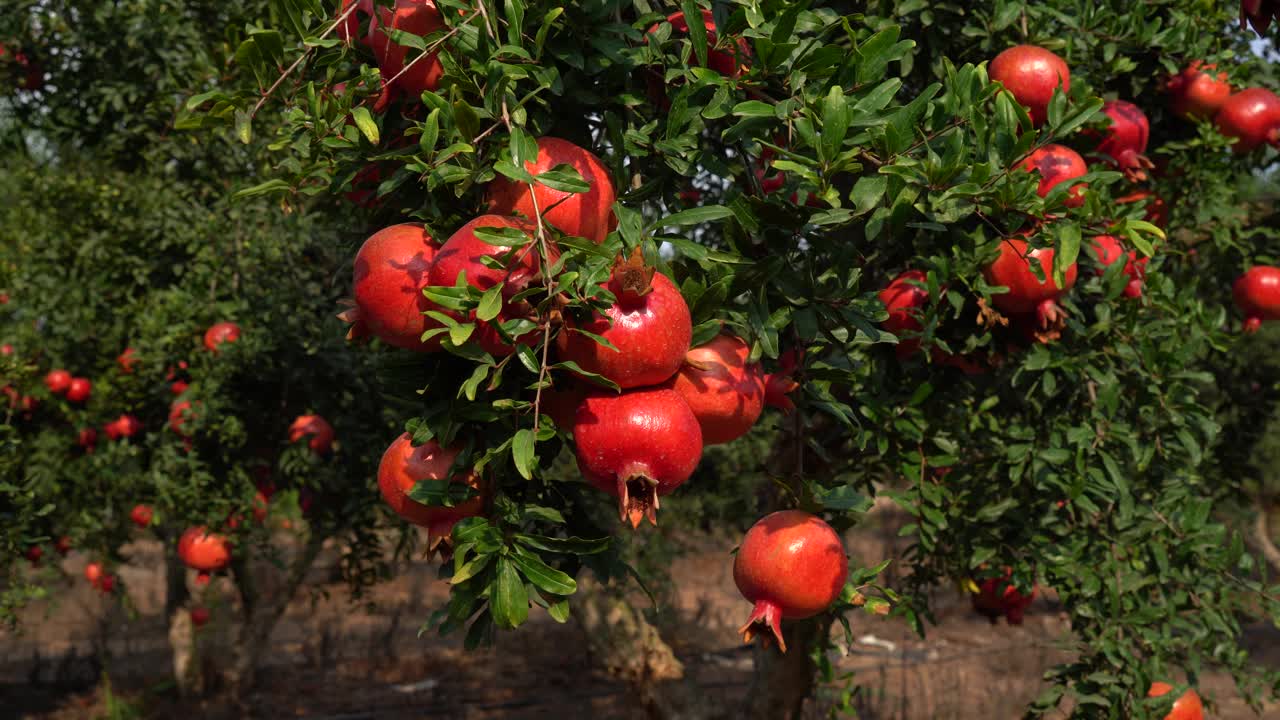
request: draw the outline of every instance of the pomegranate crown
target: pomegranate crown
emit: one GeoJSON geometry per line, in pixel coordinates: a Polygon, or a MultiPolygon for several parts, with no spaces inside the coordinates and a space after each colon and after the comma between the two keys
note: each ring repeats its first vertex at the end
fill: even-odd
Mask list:
{"type": "Polygon", "coordinates": [[[642,249],[637,247],[632,250],[630,258],[625,259],[620,253],[615,260],[612,273],[612,283],[614,292],[622,298],[634,300],[644,297],[652,291],[652,280],[655,273],[655,267],[645,265],[642,249]]]}

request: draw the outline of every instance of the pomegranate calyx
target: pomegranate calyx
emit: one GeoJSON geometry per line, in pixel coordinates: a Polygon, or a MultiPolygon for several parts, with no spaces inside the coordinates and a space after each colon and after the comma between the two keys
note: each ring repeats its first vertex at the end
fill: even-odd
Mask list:
{"type": "MultiPolygon", "coordinates": [[[[744,643],[751,643],[753,639],[760,630],[756,625],[761,625],[769,631],[778,644],[781,653],[786,653],[786,644],[781,628],[781,608],[776,604],[767,600],[761,599],[755,603],[752,613],[747,622],[738,630],[743,635],[744,643]]],[[[768,634],[761,633],[761,638],[767,643],[768,634]]]]}
{"type": "Polygon", "coordinates": [[[653,290],[652,281],[656,268],[646,266],[641,248],[637,247],[633,250],[629,259],[624,259],[620,253],[617,257],[614,264],[611,286],[613,290],[620,300],[630,301],[634,302],[648,294],[653,290]]]}
{"type": "Polygon", "coordinates": [[[617,479],[620,520],[630,523],[634,530],[646,518],[652,526],[657,526],[656,513],[659,508],[659,499],[657,493],[658,481],[638,470],[620,474],[617,479]]]}
{"type": "Polygon", "coordinates": [[[787,396],[799,388],[799,384],[786,372],[765,374],[765,394],[764,401],[766,405],[779,409],[785,414],[790,414],[795,408],[795,403],[787,396]]]}

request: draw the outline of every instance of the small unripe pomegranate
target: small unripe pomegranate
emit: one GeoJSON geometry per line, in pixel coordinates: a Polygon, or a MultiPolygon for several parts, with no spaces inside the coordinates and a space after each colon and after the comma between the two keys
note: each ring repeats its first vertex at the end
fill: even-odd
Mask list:
{"type": "Polygon", "coordinates": [[[1236,139],[1233,147],[1236,153],[1248,153],[1267,142],[1280,148],[1280,98],[1269,90],[1262,88],[1249,88],[1230,96],[1215,115],[1215,122],[1221,134],[1236,139]]]}
{"type": "MultiPolygon", "coordinates": [[[[1087,162],[1075,151],[1062,145],[1050,144],[1035,151],[1020,164],[1021,169],[1040,174],[1040,179],[1037,192],[1042,197],[1046,197],[1056,186],[1085,175],[1088,171],[1087,162]]],[[[1088,185],[1081,183],[1071,187],[1064,203],[1067,207],[1080,207],[1084,202],[1084,190],[1088,185]]]]}
{"type": "Polygon", "coordinates": [[[693,412],[699,424],[704,446],[729,442],[749,432],[764,408],[764,375],[758,363],[749,363],[750,347],[741,339],[731,334],[720,334],[707,343],[689,350],[679,372],[665,384],[680,394],[693,412]]]}
{"type": "Polygon", "coordinates": [[[604,376],[625,389],[660,384],[672,377],[684,361],[692,336],[692,322],[689,308],[674,283],[644,262],[642,252],[637,247],[628,261],[618,255],[610,279],[602,285],[615,295],[617,301],[602,314],[596,314],[586,322],[566,320],[565,326],[555,338],[560,359],[574,362],[585,371],[604,376]],[[576,327],[609,340],[615,348],[605,347],[589,336],[573,331],[576,327]]]}
{"type": "Polygon", "coordinates": [[[1204,65],[1201,61],[1195,61],[1180,73],[1169,80],[1166,87],[1170,94],[1172,108],[1175,113],[1184,117],[1212,118],[1231,95],[1231,89],[1226,72],[1211,74],[1218,67],[1213,64],[1204,65]]]}
{"type": "Polygon", "coordinates": [[[379,22],[371,23],[368,40],[383,80],[390,91],[406,93],[416,101],[424,91],[437,89],[444,72],[437,50],[421,58],[416,50],[413,58],[408,58],[410,47],[392,41],[386,30],[397,30],[423,37],[445,28],[442,15],[432,0],[396,0],[394,8],[378,8],[379,22]]]}
{"type": "MultiPolygon", "coordinates": [[[[918,270],[907,270],[895,277],[886,288],[879,293],[879,299],[884,305],[890,316],[880,324],[887,331],[899,336],[908,333],[918,333],[924,329],[919,317],[920,311],[928,305],[927,276],[925,272],[918,270]]],[[[915,353],[920,348],[920,339],[914,338],[900,338],[895,351],[900,360],[915,353]]]]}
{"type": "Polygon", "coordinates": [[[742,595],[754,605],[750,618],[741,629],[745,642],[750,642],[762,625],[774,636],[782,653],[787,651],[781,627],[781,619],[804,619],[825,611],[839,597],[848,576],[848,559],[839,536],[826,522],[811,514],[797,510],[784,510],[765,516],[747,531],[735,559],[733,573],[735,582],[742,595]]]}
{"type": "Polygon", "coordinates": [[[1039,329],[1049,333],[1040,339],[1044,341],[1055,338],[1064,321],[1064,314],[1056,301],[1073,286],[1077,278],[1077,263],[1072,263],[1064,272],[1064,286],[1059,288],[1053,280],[1052,271],[1055,252],[1048,247],[1029,251],[1025,240],[1015,237],[1002,240],[999,245],[1000,255],[984,269],[984,277],[989,285],[1009,287],[1008,293],[993,295],[991,299],[995,306],[1004,313],[1015,316],[1033,317],[1039,329]],[[1038,261],[1044,274],[1044,281],[1039,280],[1029,267],[1029,260],[1038,261]]]}
{"type": "Polygon", "coordinates": [[[86,402],[91,395],[92,385],[91,381],[86,378],[78,377],[73,378],[67,387],[66,396],[68,401],[79,404],[86,402]]]}
{"type": "MultiPolygon", "coordinates": [[[[1176,700],[1169,714],[1165,716],[1164,720],[1203,720],[1204,716],[1201,699],[1193,689],[1189,689],[1176,700]]],[[[1172,686],[1163,682],[1154,682],[1146,696],[1152,698],[1164,696],[1173,690],[1172,686]]]]}
{"type": "Polygon", "coordinates": [[[1030,45],[1020,45],[1004,50],[989,65],[989,76],[992,81],[999,82],[1011,93],[1016,101],[1028,109],[1033,125],[1040,126],[1047,120],[1047,107],[1052,98],[1054,89],[1060,86],[1064,94],[1070,91],[1070,70],[1063,59],[1047,49],[1030,45]]]}
{"type": "Polygon", "coordinates": [[[456,522],[465,518],[478,516],[483,513],[487,495],[478,476],[472,471],[450,475],[450,471],[462,448],[443,448],[433,440],[414,448],[410,434],[406,433],[398,437],[385,452],[378,468],[378,486],[384,500],[402,519],[426,529],[428,534],[428,548],[433,549],[449,537],[456,522]],[[450,507],[424,505],[410,498],[408,494],[419,481],[444,479],[469,486],[480,491],[479,495],[450,507]]]}
{"type": "Polygon", "coordinates": [[[423,313],[437,308],[422,294],[422,289],[429,284],[428,275],[439,246],[421,224],[405,223],[384,228],[368,238],[355,256],[353,279],[353,307],[338,316],[344,320],[353,323],[348,338],[360,338],[370,334],[392,346],[423,352],[440,350],[441,337],[436,335],[424,343],[420,339],[424,332],[439,325],[423,313]]]}
{"type": "Polygon", "coordinates": [[[106,424],[103,428],[109,439],[115,440],[132,437],[141,431],[142,426],[139,420],[135,417],[129,414],[123,414],[117,419],[106,424]]]}
{"type": "Polygon", "coordinates": [[[289,443],[293,443],[309,436],[308,445],[313,452],[320,455],[324,455],[329,453],[335,438],[335,432],[332,426],[322,417],[318,415],[302,415],[295,419],[288,430],[289,443]]]}
{"type": "Polygon", "coordinates": [[[1246,271],[1233,285],[1233,295],[1235,302],[1245,315],[1243,329],[1245,333],[1254,333],[1259,329],[1263,321],[1280,319],[1280,268],[1269,266],[1255,266],[1246,271]]]}
{"type": "Polygon", "coordinates": [[[211,326],[206,332],[204,336],[204,345],[210,352],[218,353],[218,346],[227,342],[234,342],[239,339],[240,333],[240,328],[237,324],[230,322],[219,322],[211,326]]]}
{"type": "Polygon", "coordinates": [[[117,362],[123,373],[127,374],[131,374],[138,359],[135,355],[135,350],[131,347],[127,347],[117,358],[117,362]]]}
{"type": "Polygon", "coordinates": [[[1022,625],[1025,612],[1036,596],[1037,590],[1034,586],[1029,593],[1024,595],[1011,583],[1012,569],[1005,567],[1003,576],[996,578],[988,578],[979,583],[979,591],[972,599],[975,610],[989,619],[993,625],[1000,616],[1004,616],[1010,625],[1022,625]]]}
{"type": "Polygon", "coordinates": [[[612,206],[616,198],[614,186],[608,170],[598,157],[589,151],[565,140],[553,137],[542,137],[537,140],[538,152],[536,158],[525,161],[524,169],[535,176],[563,164],[573,167],[591,187],[587,192],[575,194],[556,190],[538,183],[528,184],[515,182],[504,176],[497,177],[488,187],[487,198],[489,212],[504,215],[519,214],[534,222],[540,212],[544,222],[571,236],[583,237],[597,244],[603,242],[610,229],[612,206]]]}
{"type": "Polygon", "coordinates": [[[697,417],[679,393],[665,388],[643,388],[615,393],[604,391],[592,391],[578,407],[573,428],[578,467],[590,484],[619,498],[619,517],[636,528],[644,518],[655,526],[660,496],[669,494],[690,478],[701,457],[703,440],[697,417]]]}
{"type": "Polygon", "coordinates": [[[150,506],[143,504],[138,504],[133,507],[130,514],[131,521],[137,526],[141,528],[146,528],[150,525],[153,518],[153,511],[150,506]]]}
{"type": "Polygon", "coordinates": [[[224,536],[208,532],[205,527],[193,527],[185,531],[180,538],[177,550],[179,558],[191,569],[208,573],[220,570],[229,564],[232,552],[231,545],[224,536]]]}
{"type": "Polygon", "coordinates": [[[1153,168],[1153,164],[1145,155],[1149,140],[1150,128],[1148,119],[1141,109],[1132,103],[1120,99],[1104,103],[1103,112],[1111,119],[1111,124],[1097,150],[1110,157],[1113,162],[1132,181],[1146,180],[1147,175],[1146,170],[1153,168]]]}
{"type": "Polygon", "coordinates": [[[1095,272],[1100,276],[1104,274],[1106,269],[1123,258],[1125,263],[1123,272],[1130,278],[1123,292],[1126,297],[1136,298],[1141,296],[1148,258],[1144,257],[1138,258],[1136,251],[1125,251],[1119,239],[1110,235],[1100,235],[1093,238],[1093,248],[1098,258],[1100,265],[1095,272]]]}
{"type": "Polygon", "coordinates": [[[72,376],[68,371],[61,369],[56,369],[49,372],[45,378],[45,384],[51,393],[56,394],[66,393],[72,382],[72,376]]]}
{"type": "Polygon", "coordinates": [[[193,626],[198,628],[207,624],[210,618],[210,611],[204,607],[196,607],[191,609],[190,616],[193,626]]]}

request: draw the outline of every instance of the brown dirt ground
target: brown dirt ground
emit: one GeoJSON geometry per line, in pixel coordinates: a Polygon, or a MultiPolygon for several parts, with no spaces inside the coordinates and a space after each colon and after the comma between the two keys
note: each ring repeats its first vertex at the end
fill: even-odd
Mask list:
{"type": "MultiPolygon", "coordinates": [[[[307,718],[311,720],[406,720],[410,718],[568,720],[593,718],[643,719],[624,686],[594,669],[576,625],[559,625],[535,608],[529,624],[518,632],[501,634],[494,648],[464,653],[459,637],[417,636],[419,624],[447,598],[447,585],[436,578],[436,565],[420,561],[355,606],[332,576],[333,549],[329,549],[309,578],[322,592],[295,600],[277,628],[258,686],[243,709],[178,702],[165,678],[168,659],[161,608],[160,547],[143,541],[130,547],[131,563],[121,569],[131,607],[126,611],[101,599],[79,579],[85,560],[73,554],[57,569],[69,577],[57,604],[42,603],[27,609],[19,635],[0,631],[0,719],[67,720],[108,716],[108,695],[99,679],[106,669],[118,696],[150,718],[307,718]],[[91,658],[106,656],[105,669],[91,658]]],[[[1041,676],[1053,664],[1068,658],[1069,629],[1050,597],[1037,599],[1023,626],[993,625],[972,613],[964,597],[942,589],[935,600],[939,624],[923,641],[898,622],[850,614],[857,643],[835,663],[839,674],[852,673],[861,690],[856,704],[861,718],[907,720],[943,718],[1015,718],[1042,687],[1041,676]]],[[[751,655],[734,633],[747,609],[734,587],[725,544],[699,538],[692,551],[671,566],[678,589],[673,624],[664,633],[703,690],[726,701],[741,695],[750,677],[751,655]]],[[[1209,676],[1200,689],[1217,703],[1210,717],[1229,720],[1259,717],[1235,696],[1229,677],[1209,676]]],[[[892,534],[865,531],[849,537],[852,554],[870,564],[894,551],[892,534]]],[[[230,611],[223,599],[212,603],[215,620],[200,634],[207,656],[216,659],[228,641],[230,611]]],[[[1258,662],[1280,667],[1280,631],[1259,625],[1245,639],[1258,662]]],[[[843,691],[840,684],[825,685],[811,713],[816,719],[843,691]]],[[[214,581],[211,597],[232,597],[227,581],[214,581]]],[[[1280,704],[1270,704],[1261,717],[1280,717],[1280,704]]]]}

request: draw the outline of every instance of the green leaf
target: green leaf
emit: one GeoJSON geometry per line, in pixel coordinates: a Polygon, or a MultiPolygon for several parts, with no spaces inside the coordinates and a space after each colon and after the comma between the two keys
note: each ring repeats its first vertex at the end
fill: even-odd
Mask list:
{"type": "Polygon", "coordinates": [[[369,110],[363,106],[357,106],[352,109],[352,114],[355,124],[368,141],[375,146],[379,144],[379,130],[369,110]]]}
{"type": "Polygon", "coordinates": [[[547,609],[549,615],[557,622],[563,624],[570,618],[570,605],[567,599],[562,599],[549,605],[547,609]]]}
{"type": "Polygon", "coordinates": [[[532,468],[535,462],[534,452],[536,440],[532,429],[524,428],[518,431],[514,437],[512,444],[513,461],[519,474],[526,479],[532,479],[532,468]]]}
{"type": "Polygon", "coordinates": [[[612,538],[607,536],[594,539],[587,539],[575,537],[565,538],[555,538],[541,535],[523,534],[514,535],[516,541],[530,547],[557,553],[580,555],[596,554],[606,550],[611,546],[612,538]]]}
{"type": "Polygon", "coordinates": [[[499,557],[497,567],[496,577],[490,587],[490,608],[495,624],[502,628],[513,629],[523,624],[528,618],[528,596],[526,587],[513,563],[506,557],[499,557]]]}
{"type": "Polygon", "coordinates": [[[487,322],[496,318],[501,310],[503,302],[502,295],[503,283],[498,283],[485,291],[476,310],[476,315],[477,319],[487,322]]]}
{"type": "Polygon", "coordinates": [[[527,579],[535,586],[551,594],[565,596],[573,594],[577,588],[575,580],[567,574],[549,566],[533,553],[517,546],[514,553],[509,557],[523,575],[527,579]]]}
{"type": "Polygon", "coordinates": [[[688,36],[692,44],[698,66],[705,68],[708,64],[708,40],[706,27],[701,20],[702,14],[701,9],[695,0],[681,0],[680,6],[683,11],[688,29],[688,36]]]}
{"type": "Polygon", "coordinates": [[[292,187],[288,182],[282,179],[276,178],[236,192],[232,198],[237,200],[267,194],[290,191],[292,187]]]}
{"type": "Polygon", "coordinates": [[[567,164],[561,164],[536,176],[537,182],[559,192],[574,193],[584,193],[590,191],[590,186],[582,177],[578,170],[567,164]]]}
{"type": "Polygon", "coordinates": [[[727,207],[718,205],[707,205],[683,211],[659,220],[654,227],[662,227],[696,225],[701,223],[724,219],[733,216],[732,210],[727,207]]]}

